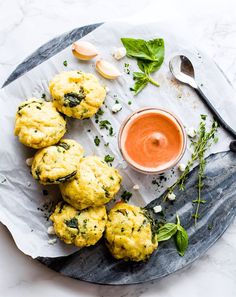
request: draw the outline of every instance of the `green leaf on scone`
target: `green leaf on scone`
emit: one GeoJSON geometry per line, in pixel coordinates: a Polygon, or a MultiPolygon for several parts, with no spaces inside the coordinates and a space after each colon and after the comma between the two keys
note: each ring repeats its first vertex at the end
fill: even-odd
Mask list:
{"type": "Polygon", "coordinates": [[[67,107],[67,106],[71,107],[71,108],[76,106],[80,104],[82,100],[84,100],[86,96],[85,92],[84,91],[83,87],[80,87],[80,89],[78,93],[72,92],[66,93],[64,96],[64,106],[67,107]]]}
{"type": "Polygon", "coordinates": [[[111,162],[115,161],[114,160],[114,156],[107,155],[104,157],[104,161],[108,163],[111,162]]]}
{"type": "Polygon", "coordinates": [[[177,225],[173,223],[167,223],[160,228],[159,229],[157,235],[157,240],[158,242],[163,241],[169,240],[176,232],[177,230],[177,225]]]}
{"type": "Polygon", "coordinates": [[[70,228],[73,228],[78,229],[78,222],[77,218],[73,217],[75,218],[73,218],[69,220],[65,220],[65,224],[70,228]]]}
{"type": "Polygon", "coordinates": [[[186,250],[188,246],[188,235],[186,231],[182,226],[178,225],[177,226],[177,230],[175,238],[175,241],[178,252],[180,256],[184,256],[186,250]]]}

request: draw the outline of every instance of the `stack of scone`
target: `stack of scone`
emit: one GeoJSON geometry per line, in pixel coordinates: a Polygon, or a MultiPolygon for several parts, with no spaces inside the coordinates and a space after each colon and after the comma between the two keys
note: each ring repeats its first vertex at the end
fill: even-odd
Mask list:
{"type": "Polygon", "coordinates": [[[44,185],[59,184],[63,200],[56,207],[51,217],[56,235],[66,243],[82,247],[93,245],[101,238],[105,229],[106,242],[114,257],[139,261],[144,259],[153,252],[157,245],[156,239],[153,235],[150,221],[141,208],[129,205],[125,203],[119,203],[111,210],[107,220],[107,215],[105,206],[115,195],[119,191],[122,178],[117,170],[109,166],[100,158],[96,156],[90,156],[84,157],[84,148],[73,139],[61,139],[66,131],[66,121],[64,115],[80,119],[89,118],[95,114],[104,102],[106,92],[94,75],[82,73],[78,71],[68,71],[57,75],[50,81],[49,89],[54,101],[48,102],[41,99],[33,98],[20,104],[16,115],[15,134],[24,145],[38,149],[33,159],[31,171],[34,178],[44,185]]]}

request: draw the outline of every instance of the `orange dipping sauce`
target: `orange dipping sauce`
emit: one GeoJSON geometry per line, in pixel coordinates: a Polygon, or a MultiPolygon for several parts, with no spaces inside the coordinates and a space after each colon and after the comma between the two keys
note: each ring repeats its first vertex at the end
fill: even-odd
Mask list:
{"type": "Polygon", "coordinates": [[[183,126],[175,116],[169,112],[161,109],[153,108],[145,108],[134,113],[125,121],[120,130],[119,139],[119,144],[121,152],[125,160],[136,170],[146,173],[161,173],[175,165],[180,159],[185,151],[186,141],[186,137],[183,126]]]}

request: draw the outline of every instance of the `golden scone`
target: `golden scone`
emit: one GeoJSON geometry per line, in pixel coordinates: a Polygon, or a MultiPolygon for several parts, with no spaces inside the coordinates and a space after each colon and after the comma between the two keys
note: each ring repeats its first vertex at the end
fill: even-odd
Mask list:
{"type": "Polygon", "coordinates": [[[50,81],[49,88],[51,94],[53,98],[53,102],[55,107],[61,112],[70,117],[73,117],[79,119],[83,119],[92,117],[96,113],[103,103],[105,99],[106,93],[105,88],[101,86],[97,78],[92,74],[88,73],[84,73],[77,71],[66,71],[68,72],[63,72],[57,75],[50,81]]]}
{"type": "Polygon", "coordinates": [[[69,180],[74,177],[77,172],[78,166],[80,161],[83,156],[84,150],[81,145],[74,140],[68,139],[63,139],[55,145],[47,147],[40,150],[35,154],[32,165],[31,170],[33,177],[37,180],[42,184],[58,184],[69,180]]]}
{"type": "Polygon", "coordinates": [[[27,146],[37,149],[52,145],[58,142],[62,138],[66,131],[66,122],[61,114],[57,111],[52,102],[47,102],[40,99],[33,98],[29,100],[21,103],[18,108],[16,115],[15,128],[14,132],[16,136],[18,136],[20,142],[27,146]]]}
{"type": "Polygon", "coordinates": [[[79,247],[83,247],[93,245],[101,238],[105,228],[107,217],[106,210],[104,206],[96,207],[91,207],[86,209],[82,211],[79,211],[64,202],[61,202],[57,204],[55,211],[54,211],[50,218],[52,220],[55,232],[58,237],[67,244],[73,244],[79,247]]]}
{"type": "Polygon", "coordinates": [[[106,242],[109,249],[113,256],[117,259],[121,259],[135,261],[142,261],[148,258],[153,252],[157,248],[158,244],[153,228],[153,223],[147,212],[139,207],[127,204],[128,203],[118,203],[110,210],[106,227],[105,234],[106,242]]]}
{"type": "Polygon", "coordinates": [[[105,204],[110,201],[119,190],[120,188],[120,184],[122,179],[117,170],[107,165],[101,158],[94,156],[90,156],[82,159],[79,165],[77,173],[74,179],[68,182],[60,184],[60,188],[62,196],[65,201],[73,206],[77,209],[83,209],[92,206],[100,206],[105,204]]]}

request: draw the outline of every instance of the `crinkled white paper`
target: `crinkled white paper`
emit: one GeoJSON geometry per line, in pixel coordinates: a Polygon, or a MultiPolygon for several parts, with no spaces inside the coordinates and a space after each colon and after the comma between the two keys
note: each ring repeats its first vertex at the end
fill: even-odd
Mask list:
{"type": "MultiPolygon", "coordinates": [[[[200,114],[209,114],[208,110],[194,92],[188,87],[177,83],[170,74],[168,67],[169,58],[175,53],[189,50],[195,59],[198,70],[197,77],[203,84],[214,86],[214,76],[207,76],[207,69],[211,67],[211,63],[205,56],[200,58],[197,49],[183,43],[175,32],[168,33],[168,27],[158,24],[133,25],[118,23],[103,25],[83,38],[91,42],[98,47],[102,58],[114,63],[124,75],[115,81],[109,81],[99,76],[101,82],[110,89],[106,99],[106,104],[102,108],[105,112],[102,118],[111,121],[116,136],[108,136],[107,130],[100,130],[94,119],[81,121],[74,119],[68,119],[68,132],[64,137],[70,137],[81,143],[85,149],[87,155],[95,154],[103,157],[107,154],[115,156],[114,166],[118,168],[123,176],[123,188],[134,193],[130,202],[143,206],[161,194],[166,187],[157,189],[157,185],[152,184],[153,177],[138,173],[129,168],[122,159],[117,146],[117,136],[121,122],[132,112],[141,107],[148,106],[153,106],[165,108],[176,114],[182,121],[186,127],[197,127],[200,119],[200,114]],[[117,62],[112,56],[113,48],[121,46],[120,37],[130,37],[148,39],[162,36],[165,40],[166,51],[164,65],[152,76],[161,84],[160,89],[149,84],[138,96],[134,97],[129,89],[133,85],[132,72],[138,70],[135,60],[125,58],[117,62]],[[122,110],[116,114],[112,114],[111,109],[117,99],[122,105],[122,110]],[[131,75],[126,74],[124,70],[124,63],[130,63],[131,75]],[[93,140],[96,135],[101,139],[100,147],[96,147],[93,140]],[[139,185],[139,190],[132,189],[135,184],[139,185]],[[109,141],[109,148],[103,145],[109,141]],[[131,101],[131,106],[127,103],[131,101]],[[90,134],[86,130],[91,130],[90,134]]],[[[86,62],[78,61],[72,54],[69,47],[19,78],[0,92],[0,103],[1,109],[0,128],[0,220],[10,231],[19,249],[26,254],[34,258],[38,256],[55,257],[67,255],[78,250],[74,247],[66,245],[58,240],[56,244],[50,245],[47,240],[55,237],[47,234],[47,229],[50,223],[47,219],[48,215],[56,201],[61,198],[56,186],[47,187],[49,194],[45,197],[41,191],[46,188],[37,183],[31,176],[29,167],[25,163],[26,159],[33,156],[35,151],[23,146],[13,134],[15,114],[19,103],[34,96],[39,98],[44,92],[49,99],[48,84],[50,79],[59,72],[69,70],[81,70],[87,72],[95,73],[94,60],[86,62]],[[62,64],[65,59],[68,63],[67,68],[62,64]]],[[[230,139],[222,129],[218,134],[220,141],[212,147],[211,152],[218,152],[228,149],[230,139]]],[[[187,150],[181,162],[185,164],[191,153],[190,141],[187,150]]],[[[171,184],[175,178],[169,171],[167,184],[171,184]]],[[[211,115],[207,118],[210,122],[211,115]]]]}

